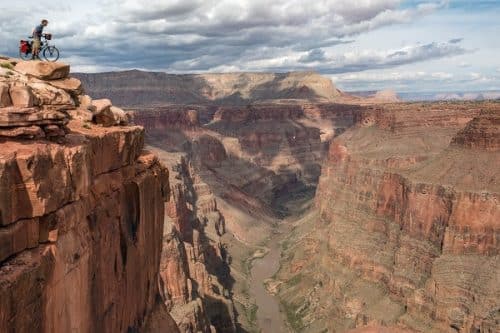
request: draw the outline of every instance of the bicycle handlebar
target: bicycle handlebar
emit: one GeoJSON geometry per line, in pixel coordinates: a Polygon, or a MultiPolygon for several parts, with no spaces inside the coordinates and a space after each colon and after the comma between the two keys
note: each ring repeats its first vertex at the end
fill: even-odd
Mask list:
{"type": "MultiPolygon", "coordinates": [[[[48,34],[42,34],[41,38],[44,37],[42,38],[46,38],[46,35],[48,34]]],[[[33,36],[28,36],[29,39],[33,39],[35,37],[33,36]]]]}

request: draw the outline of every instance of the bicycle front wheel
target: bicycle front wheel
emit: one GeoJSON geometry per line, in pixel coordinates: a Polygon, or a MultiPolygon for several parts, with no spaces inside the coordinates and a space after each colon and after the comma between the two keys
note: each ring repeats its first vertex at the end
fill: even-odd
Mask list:
{"type": "Polygon", "coordinates": [[[59,50],[54,46],[47,46],[43,51],[43,56],[47,61],[54,62],[58,60],[59,58],[59,50]]]}

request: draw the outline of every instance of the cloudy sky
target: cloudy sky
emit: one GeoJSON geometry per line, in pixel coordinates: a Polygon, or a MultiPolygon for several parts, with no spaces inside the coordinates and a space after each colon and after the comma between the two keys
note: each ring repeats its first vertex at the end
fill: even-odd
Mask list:
{"type": "Polygon", "coordinates": [[[0,0],[0,54],[16,55],[19,40],[28,36],[35,24],[43,17],[51,21],[47,30],[55,36],[54,42],[62,51],[63,60],[70,62],[74,71],[95,72],[135,68],[175,73],[198,72],[315,70],[332,78],[337,85],[346,90],[365,90],[394,89],[400,92],[500,90],[500,0],[425,0],[141,0],[92,0],[78,1],[56,0],[31,0],[15,1],[0,0]]]}

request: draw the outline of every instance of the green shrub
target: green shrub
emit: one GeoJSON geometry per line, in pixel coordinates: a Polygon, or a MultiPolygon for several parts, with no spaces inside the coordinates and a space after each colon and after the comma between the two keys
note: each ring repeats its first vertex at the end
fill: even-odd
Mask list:
{"type": "Polygon", "coordinates": [[[253,304],[250,307],[248,315],[248,318],[251,323],[256,323],[257,321],[257,309],[258,309],[257,305],[253,304]]]}
{"type": "Polygon", "coordinates": [[[295,286],[299,284],[302,280],[302,274],[298,273],[300,274],[298,274],[294,276],[286,282],[290,286],[295,286]]]}
{"type": "Polygon", "coordinates": [[[288,322],[294,331],[298,332],[302,331],[303,325],[301,316],[297,313],[298,307],[291,304],[290,303],[282,302],[282,306],[284,309],[285,314],[288,322]]]}
{"type": "Polygon", "coordinates": [[[0,67],[8,69],[13,69],[13,65],[11,63],[7,62],[2,62],[1,64],[0,62],[0,67]]]}

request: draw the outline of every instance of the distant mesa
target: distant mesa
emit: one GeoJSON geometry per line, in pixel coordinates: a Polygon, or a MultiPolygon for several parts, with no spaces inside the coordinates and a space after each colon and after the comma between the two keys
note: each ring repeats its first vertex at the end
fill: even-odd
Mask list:
{"type": "Polygon", "coordinates": [[[496,100],[500,99],[500,91],[486,91],[484,92],[475,92],[463,93],[459,92],[451,93],[440,93],[435,95],[435,100],[443,100],[466,101],[475,101],[492,100],[496,100]]]}
{"type": "Polygon", "coordinates": [[[282,103],[318,102],[322,103],[346,101],[352,98],[340,91],[330,79],[313,72],[267,73],[235,73],[213,74],[192,74],[178,75],[156,72],[148,72],[134,70],[128,71],[91,74],[78,73],[74,76],[79,78],[87,89],[88,93],[97,98],[109,97],[119,105],[131,107],[144,106],[161,106],[175,104],[190,104],[245,105],[253,103],[282,103]]]}
{"type": "Polygon", "coordinates": [[[500,91],[496,90],[487,90],[483,91],[463,92],[460,91],[452,92],[407,92],[399,94],[404,101],[475,101],[496,100],[500,100],[500,91]]]}
{"type": "Polygon", "coordinates": [[[349,94],[356,97],[360,97],[372,102],[379,103],[390,103],[401,102],[402,100],[394,90],[388,90],[372,91],[364,91],[350,92],[349,94]]]}
{"type": "Polygon", "coordinates": [[[373,99],[385,102],[397,102],[401,101],[397,94],[394,90],[383,90],[381,91],[377,91],[372,97],[373,99]]]}

